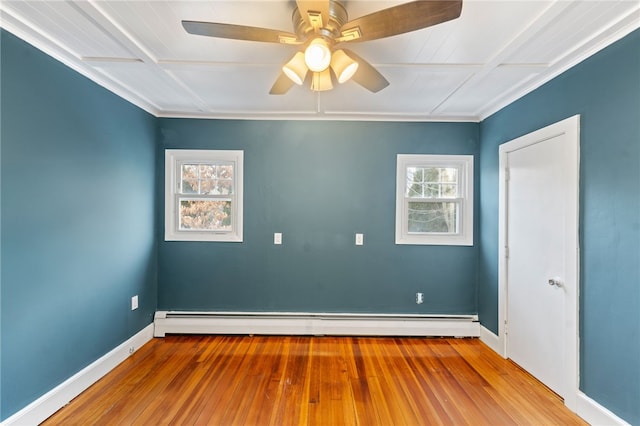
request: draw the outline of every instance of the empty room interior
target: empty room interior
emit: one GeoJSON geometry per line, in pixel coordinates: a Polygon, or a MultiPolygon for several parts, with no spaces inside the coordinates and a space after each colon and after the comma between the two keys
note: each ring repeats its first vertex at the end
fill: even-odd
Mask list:
{"type": "Polygon", "coordinates": [[[58,424],[536,424],[539,410],[551,424],[565,424],[564,414],[577,424],[640,425],[640,4],[636,0],[252,1],[53,1],[3,0],[0,4],[0,424],[29,425],[55,419],[85,400],[104,399],[103,417],[59,417],[58,424]],[[508,405],[521,400],[532,404],[517,412],[508,405]],[[218,379],[233,365],[233,378],[218,379]],[[219,400],[218,412],[204,400],[219,400]],[[535,391],[556,402],[546,404],[535,391]]]}

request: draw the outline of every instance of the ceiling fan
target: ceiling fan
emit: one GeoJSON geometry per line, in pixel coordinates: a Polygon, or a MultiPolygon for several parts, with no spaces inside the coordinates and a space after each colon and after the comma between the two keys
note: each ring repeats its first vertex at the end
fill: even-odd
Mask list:
{"type": "Polygon", "coordinates": [[[264,28],[232,24],[183,20],[182,25],[188,33],[196,35],[241,40],[276,43],[299,46],[299,50],[289,62],[282,67],[282,72],[271,89],[269,94],[284,94],[295,84],[301,85],[310,79],[312,91],[321,91],[333,89],[333,80],[343,83],[351,79],[370,91],[376,93],[390,84],[372,65],[352,51],[341,47],[348,43],[375,40],[421,29],[458,18],[461,14],[462,0],[434,0],[409,2],[375,12],[348,22],[347,8],[338,0],[322,0],[312,1],[296,0],[296,7],[293,12],[292,20],[295,33],[264,28]]]}

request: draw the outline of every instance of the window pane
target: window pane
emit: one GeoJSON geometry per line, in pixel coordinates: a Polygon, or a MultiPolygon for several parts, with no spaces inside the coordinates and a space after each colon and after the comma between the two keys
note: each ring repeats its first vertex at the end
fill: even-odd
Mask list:
{"type": "Polygon", "coordinates": [[[449,167],[407,167],[406,196],[413,198],[454,198],[458,197],[458,169],[449,167]]]}
{"type": "Polygon", "coordinates": [[[447,233],[454,234],[458,232],[457,225],[458,207],[458,203],[450,202],[408,202],[408,232],[424,232],[447,233]]]}
{"type": "Polygon", "coordinates": [[[182,179],[197,179],[198,177],[198,166],[193,164],[183,164],[182,167],[181,175],[182,179]]]}
{"type": "Polygon", "coordinates": [[[424,184],[425,190],[423,194],[423,197],[428,198],[439,198],[440,192],[440,185],[430,183],[432,184],[424,184]]]}
{"type": "Polygon", "coordinates": [[[216,185],[217,181],[212,179],[204,179],[200,181],[200,194],[217,194],[216,189],[216,185]]]}
{"type": "Polygon", "coordinates": [[[406,184],[407,192],[406,190],[406,195],[412,197],[422,197],[424,192],[423,184],[424,180],[423,178],[423,174],[424,169],[415,167],[407,167],[406,176],[407,181],[406,184]]]}
{"type": "Polygon", "coordinates": [[[457,184],[442,184],[440,187],[440,192],[439,197],[442,198],[456,198],[458,195],[458,188],[457,184]]]}
{"type": "Polygon", "coordinates": [[[407,189],[406,194],[408,197],[415,198],[422,198],[424,194],[425,189],[422,183],[414,183],[412,184],[407,186],[407,189]]]}
{"type": "Polygon", "coordinates": [[[445,182],[456,183],[458,180],[458,169],[456,168],[438,168],[439,182],[440,182],[447,183],[445,182]]]}
{"type": "Polygon", "coordinates": [[[198,180],[196,179],[183,179],[182,182],[181,189],[181,193],[186,194],[197,194],[198,192],[198,180]]]}
{"type": "Polygon", "coordinates": [[[184,230],[212,230],[231,231],[231,200],[196,200],[180,199],[179,229],[184,230]]]}
{"type": "Polygon", "coordinates": [[[233,182],[230,180],[218,180],[217,183],[217,193],[223,195],[228,195],[233,194],[233,182]]]}
{"type": "Polygon", "coordinates": [[[229,179],[229,180],[233,179],[233,166],[232,164],[229,164],[225,165],[218,165],[217,168],[217,177],[220,179],[229,179]]]}
{"type": "Polygon", "coordinates": [[[201,164],[199,167],[199,173],[200,171],[199,177],[202,179],[210,179],[214,177],[215,177],[215,167],[214,165],[206,164],[201,164]]]}

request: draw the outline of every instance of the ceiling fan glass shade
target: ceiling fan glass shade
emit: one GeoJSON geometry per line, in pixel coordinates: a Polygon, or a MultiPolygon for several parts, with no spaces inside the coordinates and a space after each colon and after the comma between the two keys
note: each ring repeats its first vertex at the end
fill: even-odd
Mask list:
{"type": "Polygon", "coordinates": [[[286,64],[282,67],[282,71],[295,83],[298,85],[302,85],[305,79],[308,70],[307,66],[305,62],[305,56],[303,52],[297,52],[291,60],[286,64]]]}
{"type": "Polygon", "coordinates": [[[330,70],[328,68],[323,71],[319,72],[314,72],[312,77],[311,90],[316,91],[325,91],[333,89],[333,87],[330,70]]]}
{"type": "Polygon", "coordinates": [[[345,53],[342,49],[335,51],[332,56],[331,62],[331,66],[336,76],[339,83],[341,84],[349,80],[355,73],[358,70],[359,64],[345,53]]]}
{"type": "Polygon", "coordinates": [[[307,67],[314,72],[320,72],[326,70],[329,66],[331,62],[331,52],[327,43],[324,39],[318,37],[313,39],[305,51],[304,56],[307,67]]]}

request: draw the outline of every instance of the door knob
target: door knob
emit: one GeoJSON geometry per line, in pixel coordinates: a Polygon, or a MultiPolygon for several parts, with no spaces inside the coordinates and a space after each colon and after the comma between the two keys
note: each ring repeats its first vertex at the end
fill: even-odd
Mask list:
{"type": "Polygon", "coordinates": [[[548,284],[551,286],[562,287],[562,282],[559,277],[556,277],[548,279],[548,284]]]}

